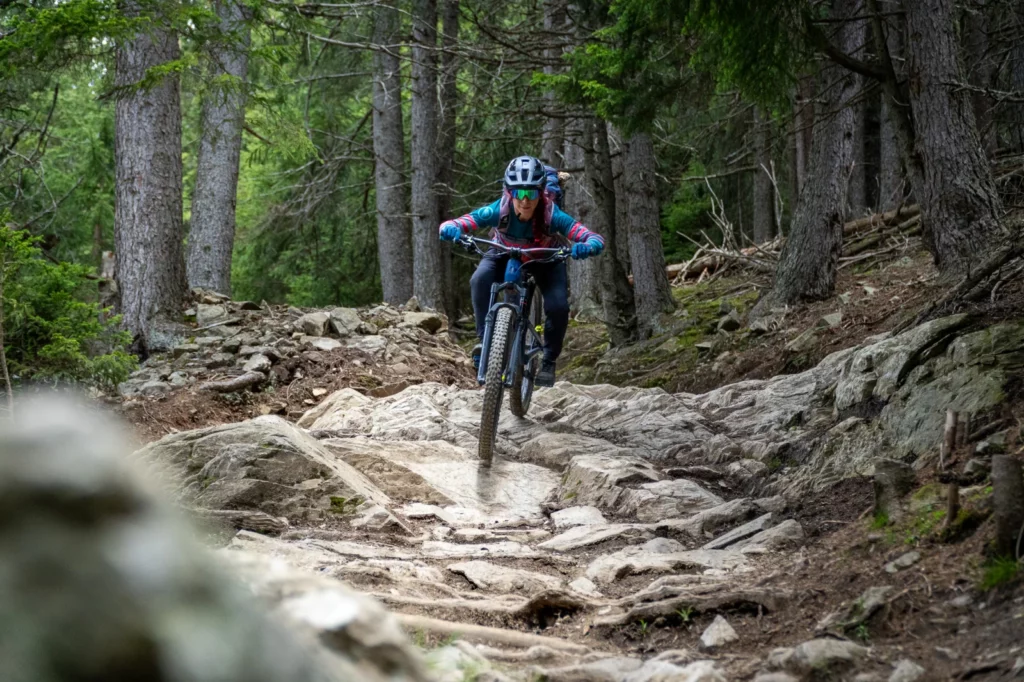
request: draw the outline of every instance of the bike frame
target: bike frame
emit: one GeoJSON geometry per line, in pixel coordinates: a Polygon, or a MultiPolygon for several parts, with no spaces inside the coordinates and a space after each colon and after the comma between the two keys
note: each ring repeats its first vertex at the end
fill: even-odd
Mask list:
{"type": "Polygon", "coordinates": [[[477,378],[479,385],[485,385],[489,351],[495,319],[499,310],[506,308],[512,310],[515,333],[508,360],[502,374],[504,387],[512,388],[514,369],[519,363],[524,365],[543,350],[543,342],[538,330],[530,326],[530,319],[522,312],[530,310],[536,288],[536,282],[526,269],[532,264],[550,263],[568,256],[567,248],[523,248],[510,247],[498,242],[469,237],[465,239],[482,254],[478,244],[484,244],[509,256],[504,281],[492,285],[482,344],[480,364],[477,378]],[[548,256],[522,264],[522,256],[535,254],[548,256]],[[498,301],[499,294],[512,291],[511,301],[498,301]]]}

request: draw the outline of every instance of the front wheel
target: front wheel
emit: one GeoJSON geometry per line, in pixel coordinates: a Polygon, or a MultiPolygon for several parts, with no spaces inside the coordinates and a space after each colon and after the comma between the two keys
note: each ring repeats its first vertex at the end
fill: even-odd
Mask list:
{"type": "Polygon", "coordinates": [[[511,344],[513,324],[513,312],[508,308],[500,308],[497,312],[489,347],[480,427],[478,456],[482,463],[489,465],[492,460],[504,390],[504,373],[511,344]]]}
{"type": "MultiPolygon", "coordinates": [[[[516,417],[525,418],[531,404],[535,378],[540,368],[540,354],[535,354],[526,363],[516,363],[510,395],[510,410],[516,417]]],[[[536,291],[529,313],[529,322],[535,332],[539,334],[542,307],[541,296],[536,291]]],[[[523,340],[523,355],[525,356],[528,349],[528,340],[535,338],[527,331],[523,340]]]]}

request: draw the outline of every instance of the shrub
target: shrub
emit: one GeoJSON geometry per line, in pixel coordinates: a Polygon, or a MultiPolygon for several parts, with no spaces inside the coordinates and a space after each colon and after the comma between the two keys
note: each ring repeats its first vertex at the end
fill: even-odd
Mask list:
{"type": "Polygon", "coordinates": [[[136,366],[136,359],[126,351],[131,335],[119,329],[119,319],[89,300],[90,268],[72,263],[48,261],[36,244],[38,239],[26,232],[5,227],[5,217],[0,215],[0,283],[4,348],[13,381],[82,382],[111,387],[124,380],[136,366]]]}

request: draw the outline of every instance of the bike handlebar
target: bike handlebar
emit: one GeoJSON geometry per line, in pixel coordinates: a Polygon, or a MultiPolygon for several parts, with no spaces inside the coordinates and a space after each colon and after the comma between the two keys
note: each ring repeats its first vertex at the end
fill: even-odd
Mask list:
{"type": "Polygon", "coordinates": [[[507,245],[500,242],[464,235],[455,242],[481,255],[485,255],[485,251],[480,248],[479,244],[483,244],[513,256],[541,254],[546,252],[546,257],[533,258],[529,263],[537,263],[554,262],[560,260],[566,260],[571,256],[571,250],[567,247],[558,247],[554,248],[540,247],[524,248],[507,245]]]}

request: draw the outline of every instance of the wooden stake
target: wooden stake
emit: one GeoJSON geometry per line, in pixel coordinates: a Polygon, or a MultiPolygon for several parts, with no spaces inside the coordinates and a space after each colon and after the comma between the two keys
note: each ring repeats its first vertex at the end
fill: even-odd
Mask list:
{"type": "Polygon", "coordinates": [[[946,517],[944,526],[948,530],[952,527],[960,511],[960,506],[959,485],[955,482],[948,483],[947,494],[947,502],[946,517]]]}
{"type": "Polygon", "coordinates": [[[950,409],[947,410],[944,431],[943,440],[940,447],[939,470],[945,470],[947,461],[950,457],[955,446],[956,428],[958,413],[950,409]]]}

